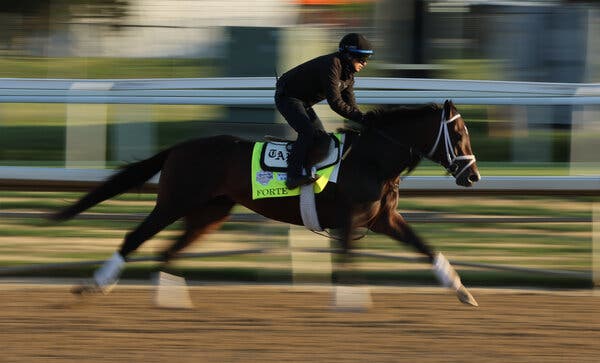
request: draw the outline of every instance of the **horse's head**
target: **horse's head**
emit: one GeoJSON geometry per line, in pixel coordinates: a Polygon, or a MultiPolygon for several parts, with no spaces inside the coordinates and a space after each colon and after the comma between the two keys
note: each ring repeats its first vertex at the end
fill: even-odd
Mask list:
{"type": "Polygon", "coordinates": [[[446,100],[442,109],[439,124],[439,128],[436,133],[426,156],[431,160],[444,166],[448,172],[454,176],[457,185],[468,187],[472,185],[480,180],[480,176],[471,147],[469,134],[465,122],[462,117],[458,112],[452,101],[446,100]]]}
{"type": "Polygon", "coordinates": [[[458,185],[467,187],[480,180],[480,175],[471,148],[469,136],[465,123],[463,119],[452,102],[447,100],[442,108],[435,104],[429,104],[418,107],[402,107],[386,108],[370,111],[367,115],[367,125],[365,135],[374,135],[367,146],[377,149],[378,155],[385,155],[388,161],[392,163],[399,163],[399,168],[390,170],[390,174],[396,175],[406,170],[411,171],[418,163],[422,157],[426,157],[435,162],[445,167],[448,172],[454,176],[458,185]]]}

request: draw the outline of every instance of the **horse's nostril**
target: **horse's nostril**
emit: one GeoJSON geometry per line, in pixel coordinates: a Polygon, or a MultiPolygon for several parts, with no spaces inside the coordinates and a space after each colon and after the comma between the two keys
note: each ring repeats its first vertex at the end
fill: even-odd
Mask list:
{"type": "Polygon", "coordinates": [[[480,179],[480,177],[478,173],[474,174],[471,174],[468,179],[469,179],[470,182],[478,182],[480,179]]]}

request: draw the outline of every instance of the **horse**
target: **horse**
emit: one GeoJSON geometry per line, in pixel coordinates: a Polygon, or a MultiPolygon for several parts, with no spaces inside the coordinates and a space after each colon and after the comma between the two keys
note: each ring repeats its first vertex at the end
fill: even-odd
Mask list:
{"type": "MultiPolygon", "coordinates": [[[[328,184],[323,191],[315,196],[318,217],[322,227],[340,231],[339,237],[342,251],[351,251],[354,232],[360,227],[385,235],[411,246],[426,257],[441,284],[455,291],[460,301],[477,307],[477,302],[463,285],[458,275],[443,254],[438,253],[413,231],[397,210],[400,176],[413,170],[424,157],[438,163],[454,177],[457,185],[469,187],[481,179],[471,147],[469,135],[464,120],[451,100],[446,100],[443,105],[435,104],[375,109],[367,113],[368,123],[358,132],[347,129],[342,130],[346,137],[344,158],[341,163],[337,182],[328,184]]],[[[134,230],[127,233],[120,248],[94,272],[93,283],[76,289],[77,293],[96,291],[107,292],[115,285],[128,258],[140,245],[177,220],[184,218],[184,231],[159,257],[166,264],[189,244],[215,229],[227,219],[234,205],[240,204],[270,219],[303,226],[298,196],[270,199],[252,199],[250,165],[254,142],[230,135],[222,135],[185,141],[162,151],[144,160],[127,165],[73,204],[51,215],[55,221],[67,220],[103,201],[141,185],[160,171],[156,202],[152,211],[134,230]]]]}

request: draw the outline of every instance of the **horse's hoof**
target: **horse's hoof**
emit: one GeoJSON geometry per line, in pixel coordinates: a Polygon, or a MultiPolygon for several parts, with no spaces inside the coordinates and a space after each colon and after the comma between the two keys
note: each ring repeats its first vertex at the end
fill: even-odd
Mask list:
{"type": "Polygon", "coordinates": [[[479,306],[477,302],[471,294],[465,287],[461,285],[456,291],[458,299],[463,303],[469,305],[477,307],[479,306]]]}
{"type": "Polygon", "coordinates": [[[71,290],[71,293],[75,295],[82,296],[94,295],[101,294],[108,294],[113,289],[116,284],[112,284],[107,286],[100,286],[96,284],[85,284],[83,285],[74,286],[71,290]]]}
{"type": "Polygon", "coordinates": [[[71,289],[71,293],[75,295],[82,296],[96,294],[100,292],[100,290],[98,286],[92,285],[77,285],[79,286],[75,286],[71,289]]]}

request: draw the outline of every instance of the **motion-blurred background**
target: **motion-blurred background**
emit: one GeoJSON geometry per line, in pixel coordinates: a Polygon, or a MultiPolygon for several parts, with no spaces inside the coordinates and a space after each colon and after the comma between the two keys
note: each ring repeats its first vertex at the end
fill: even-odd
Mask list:
{"type": "MultiPolygon", "coordinates": [[[[600,7],[595,1],[489,1],[361,0],[311,1],[263,0],[259,1],[149,0],[24,0],[1,2],[0,7],[0,77],[31,78],[150,78],[240,76],[274,76],[309,58],[335,50],[340,37],[350,31],[362,32],[372,39],[376,47],[376,55],[361,76],[439,78],[455,79],[589,83],[599,81],[600,73],[600,7]]],[[[564,173],[569,169],[565,162],[594,162],[594,141],[589,139],[591,131],[598,137],[597,106],[466,106],[474,146],[480,166],[490,162],[533,162],[528,168],[552,163],[564,173]],[[573,138],[584,139],[573,145],[573,138]]],[[[280,123],[272,107],[261,108],[185,105],[170,106],[110,105],[101,109],[108,128],[105,156],[109,166],[125,161],[129,155],[121,146],[119,124],[131,122],[152,124],[127,147],[140,149],[133,156],[142,157],[183,139],[202,136],[223,122],[241,123],[235,131],[242,136],[261,137],[265,128],[246,124],[280,123]],[[204,121],[221,122],[212,125],[204,121]]],[[[65,104],[26,104],[0,103],[0,165],[64,165],[66,122],[70,108],[65,104]]],[[[321,105],[319,112],[326,121],[337,122],[340,118],[321,105]]]]}
{"type": "MultiPolygon", "coordinates": [[[[600,82],[600,5],[597,1],[319,0],[24,0],[0,2],[0,78],[92,79],[274,76],[309,58],[336,50],[340,37],[349,32],[362,32],[374,42],[376,53],[359,77],[396,77],[570,83],[600,82]]],[[[143,157],[182,140],[225,132],[255,139],[269,133],[293,136],[272,106],[232,106],[206,105],[22,103],[0,102],[0,166],[112,168],[143,157]],[[85,130],[79,144],[69,139],[70,127],[85,130]]],[[[589,270],[592,235],[592,197],[535,198],[528,196],[482,197],[475,201],[463,198],[404,198],[400,206],[402,210],[478,215],[573,217],[574,223],[452,224],[417,224],[417,229],[442,250],[477,261],[517,263],[527,266],[589,270]]],[[[516,103],[512,105],[458,105],[469,126],[471,140],[482,175],[599,175],[600,104],[572,105],[525,105],[516,103]]],[[[25,218],[2,221],[1,249],[5,264],[35,260],[31,254],[43,253],[43,260],[74,258],[101,258],[119,244],[123,231],[132,227],[131,223],[79,222],[51,229],[36,228],[44,223],[25,218]],[[60,250],[57,243],[80,243],[83,234],[89,237],[108,236],[110,242],[96,242],[93,251],[72,252],[72,244],[60,250]],[[32,249],[22,250],[24,243],[14,244],[15,238],[28,241],[32,249]],[[52,242],[45,239],[51,230],[58,234],[52,242]]],[[[3,211],[53,209],[73,198],[71,194],[62,195],[25,192],[1,192],[0,207],[3,211]]],[[[134,195],[103,207],[108,211],[146,211],[151,208],[152,196],[134,195]]],[[[316,109],[330,130],[343,122],[323,104],[316,109]]],[[[425,162],[416,175],[442,175],[443,169],[425,162]]],[[[237,234],[226,241],[250,239],[246,231],[233,224],[224,227],[237,234]]],[[[369,244],[369,248],[387,248],[395,244],[383,241],[369,244]]],[[[285,230],[275,239],[285,246],[285,230]]]]}

